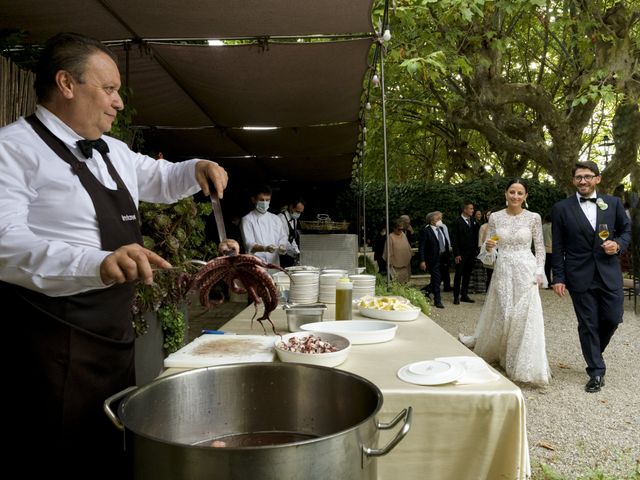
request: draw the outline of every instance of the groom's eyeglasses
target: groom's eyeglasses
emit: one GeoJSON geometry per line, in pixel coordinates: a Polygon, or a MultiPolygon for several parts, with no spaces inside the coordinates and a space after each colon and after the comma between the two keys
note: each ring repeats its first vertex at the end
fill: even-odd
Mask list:
{"type": "Polygon", "coordinates": [[[595,175],[579,175],[573,177],[576,182],[580,182],[584,180],[588,182],[590,182],[597,176],[595,175]]]}

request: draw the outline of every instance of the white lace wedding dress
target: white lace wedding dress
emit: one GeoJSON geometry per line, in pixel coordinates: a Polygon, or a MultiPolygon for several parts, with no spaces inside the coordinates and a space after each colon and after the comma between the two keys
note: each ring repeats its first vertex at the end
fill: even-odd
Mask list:
{"type": "MultiPolygon", "coordinates": [[[[489,220],[488,239],[496,233],[499,237],[493,275],[482,312],[473,337],[460,337],[464,344],[475,343],[474,352],[490,363],[498,361],[510,379],[540,385],[548,384],[551,376],[546,353],[542,307],[536,277],[544,278],[545,251],[540,216],[526,210],[515,216],[502,210],[492,214],[489,220]],[[532,239],[535,247],[535,257],[531,250],[532,239]]],[[[481,250],[485,253],[484,245],[481,250]]]]}

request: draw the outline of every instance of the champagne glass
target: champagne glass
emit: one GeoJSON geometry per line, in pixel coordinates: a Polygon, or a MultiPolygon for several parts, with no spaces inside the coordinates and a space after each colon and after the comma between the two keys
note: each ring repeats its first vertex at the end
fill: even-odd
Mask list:
{"type": "Polygon", "coordinates": [[[498,234],[495,234],[490,237],[490,238],[492,241],[497,242],[499,239],[500,238],[498,234]]]}
{"type": "Polygon", "coordinates": [[[601,239],[603,242],[609,237],[609,233],[608,226],[607,224],[599,224],[598,231],[598,235],[601,239]]]}

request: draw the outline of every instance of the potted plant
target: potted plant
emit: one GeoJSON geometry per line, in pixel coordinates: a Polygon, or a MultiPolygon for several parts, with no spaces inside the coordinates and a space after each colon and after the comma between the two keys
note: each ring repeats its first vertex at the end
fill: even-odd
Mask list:
{"type": "Polygon", "coordinates": [[[184,345],[187,322],[186,315],[187,297],[190,277],[198,268],[191,260],[207,260],[216,256],[217,250],[215,244],[205,242],[205,225],[204,218],[211,213],[211,205],[207,203],[197,204],[192,197],[187,197],[172,205],[156,204],[141,202],[139,207],[144,246],[158,254],[170,262],[174,268],[154,272],[154,281],[153,285],[138,284],[133,305],[134,325],[137,337],[136,344],[136,370],[139,383],[145,383],[155,378],[162,369],[166,354],[176,351],[184,345]]]}

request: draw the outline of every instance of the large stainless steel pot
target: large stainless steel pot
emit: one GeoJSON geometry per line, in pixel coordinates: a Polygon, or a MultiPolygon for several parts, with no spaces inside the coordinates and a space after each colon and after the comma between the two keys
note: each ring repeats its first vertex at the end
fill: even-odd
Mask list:
{"type": "Polygon", "coordinates": [[[366,379],[344,371],[318,366],[283,363],[255,363],[210,367],[187,371],[159,379],[141,388],[132,387],[107,399],[104,405],[105,411],[117,427],[125,431],[125,447],[135,479],[174,480],[227,479],[250,480],[326,480],[377,479],[376,457],[388,454],[410,429],[411,406],[401,412],[388,424],[379,423],[375,417],[381,407],[383,399],[380,390],[366,379]],[[258,446],[219,448],[197,445],[227,436],[250,433],[251,439],[261,432],[279,432],[289,443],[258,446]],[[379,430],[392,428],[404,418],[404,423],[390,443],[382,448],[377,448],[379,430]],[[111,408],[112,403],[124,397],[115,415],[111,408]]]}

